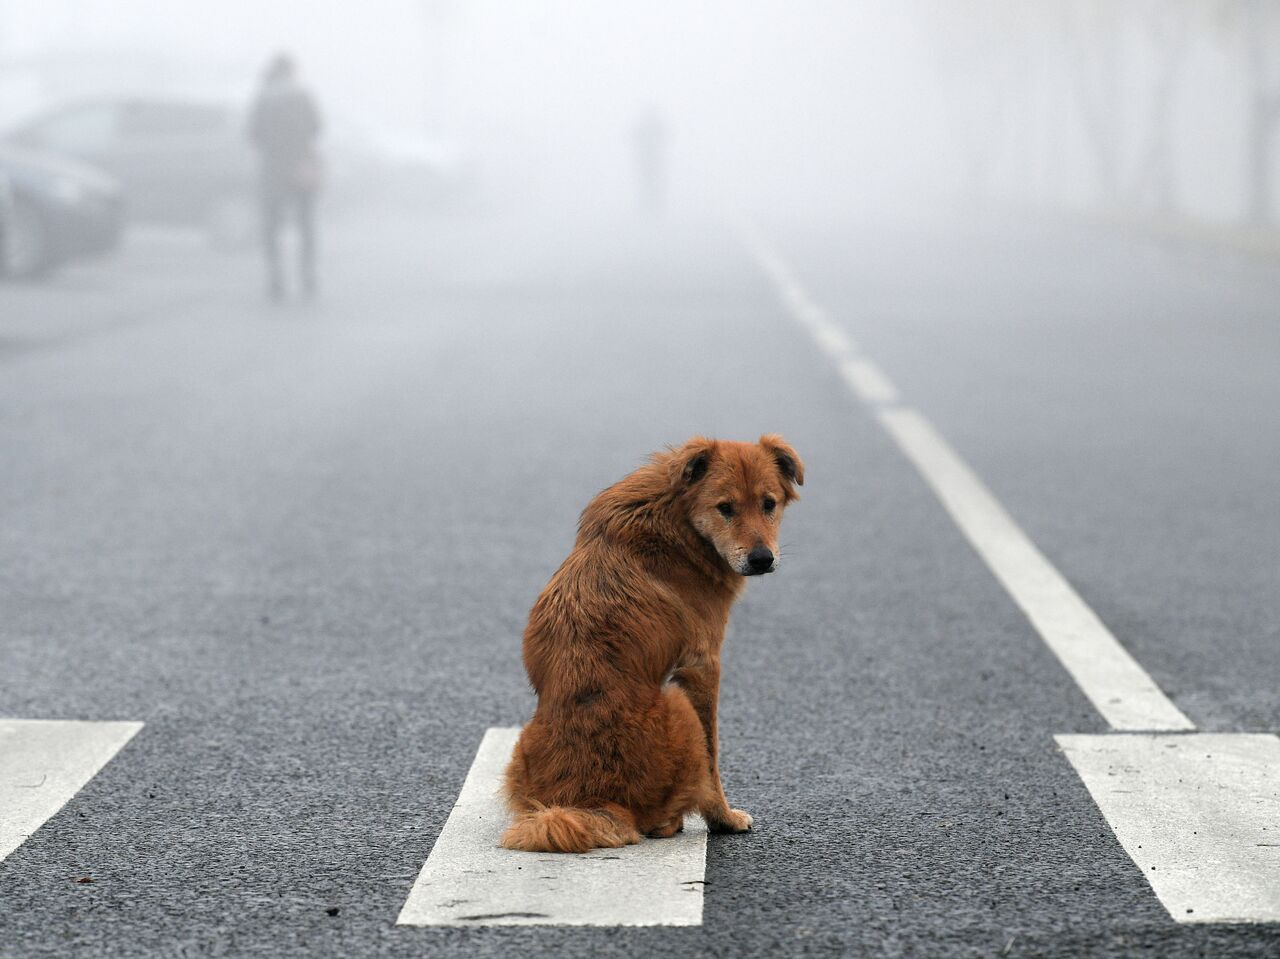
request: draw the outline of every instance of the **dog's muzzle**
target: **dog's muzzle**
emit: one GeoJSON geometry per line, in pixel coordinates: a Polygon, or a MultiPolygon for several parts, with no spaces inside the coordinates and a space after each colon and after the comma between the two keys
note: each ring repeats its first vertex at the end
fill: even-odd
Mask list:
{"type": "Polygon", "coordinates": [[[743,575],[759,575],[772,572],[775,564],[775,557],[771,550],[763,546],[757,546],[750,551],[747,557],[743,575]]]}

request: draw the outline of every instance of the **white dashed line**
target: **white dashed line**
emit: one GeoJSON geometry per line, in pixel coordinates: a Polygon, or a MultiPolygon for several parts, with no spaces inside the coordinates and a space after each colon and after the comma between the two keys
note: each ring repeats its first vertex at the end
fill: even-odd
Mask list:
{"type": "Polygon", "coordinates": [[[763,270],[773,279],[783,306],[835,363],[852,391],[875,410],[881,424],[928,483],[950,516],[1089,700],[1117,733],[1098,736],[1060,736],[1056,739],[1119,840],[1173,919],[1179,922],[1280,922],[1280,739],[1272,735],[1196,733],[1193,723],[1173,704],[1001,506],[989,490],[922,414],[898,404],[898,391],[878,367],[852,347],[839,353],[825,327],[832,322],[797,281],[790,268],[753,228],[746,227],[743,238],[763,270]]]}
{"type": "Polygon", "coordinates": [[[874,406],[894,404],[898,402],[898,394],[896,388],[883,372],[869,359],[854,357],[847,357],[840,362],[839,368],[846,382],[863,401],[869,405],[874,406]]]}
{"type": "Polygon", "coordinates": [[[811,320],[811,330],[820,347],[831,357],[835,359],[848,354],[854,349],[852,340],[837,326],[825,319],[825,315],[819,311],[811,320]]]}
{"type": "Polygon", "coordinates": [[[21,845],[90,781],[143,726],[141,722],[107,722],[0,720],[0,861],[21,845]]]}
{"type": "Polygon", "coordinates": [[[924,417],[910,408],[881,409],[879,420],[929,484],[955,522],[1091,702],[1115,730],[1192,730],[1195,726],[1160,690],[1153,680],[1129,654],[1083,600],[1006,513],[997,500],[924,417]]]}
{"type": "Polygon", "coordinates": [[[399,925],[422,926],[543,925],[639,926],[663,925],[693,926],[702,924],[706,831],[701,819],[689,817],[684,832],[670,839],[649,840],[619,849],[598,849],[586,854],[521,853],[501,848],[497,843],[510,818],[499,794],[503,774],[519,732],[517,728],[491,728],[486,733],[457,800],[397,920],[399,925]]]}
{"type": "Polygon", "coordinates": [[[772,278],[789,313],[833,360],[852,391],[866,404],[878,408],[879,421],[932,488],[954,521],[1088,698],[1113,728],[1121,730],[1192,730],[1195,726],[1164,694],[1019,527],[970,468],[919,412],[899,406],[899,391],[874,362],[851,347],[836,353],[838,338],[829,332],[831,321],[795,277],[788,264],[750,227],[743,229],[745,241],[763,270],[772,278]]]}

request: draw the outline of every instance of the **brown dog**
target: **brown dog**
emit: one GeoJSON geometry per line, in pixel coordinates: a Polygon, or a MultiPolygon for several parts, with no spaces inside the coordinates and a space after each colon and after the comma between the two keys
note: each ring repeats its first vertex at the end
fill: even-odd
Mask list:
{"type": "Polygon", "coordinates": [[[719,774],[716,718],[722,643],[731,605],[743,588],[742,577],[771,572],[777,565],[777,537],[782,513],[803,481],[803,464],[779,435],[765,435],[755,444],[694,438],[677,449],[653,455],[650,462],[595,497],[582,514],[575,547],[534,604],[524,638],[524,663],[539,700],[536,712],[523,731],[507,771],[506,790],[516,820],[501,839],[505,847],[530,851],[577,852],[638,842],[642,834],[665,838],[681,831],[684,814],[697,810],[715,832],[743,832],[751,827],[752,817],[727,805],[719,774]]]}

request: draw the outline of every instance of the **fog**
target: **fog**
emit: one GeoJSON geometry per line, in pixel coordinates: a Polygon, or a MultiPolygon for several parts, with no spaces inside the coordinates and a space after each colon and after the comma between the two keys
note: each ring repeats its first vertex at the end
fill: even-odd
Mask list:
{"type": "Polygon", "coordinates": [[[945,133],[921,32],[898,4],[798,3],[656,3],[621,6],[566,1],[532,4],[377,1],[359,6],[286,2],[182,5],[132,0],[107,6],[69,2],[5,4],[3,117],[11,122],[27,111],[92,92],[194,93],[247,101],[263,61],[278,48],[293,51],[327,112],[348,122],[429,134],[477,157],[493,195],[510,200],[617,204],[630,194],[630,135],[639,113],[656,110],[667,129],[674,201],[703,204],[750,196],[857,210],[872,197],[907,199],[919,189],[947,189],[955,172],[936,147],[945,133]]]}
{"type": "Polygon", "coordinates": [[[491,200],[596,209],[625,206],[631,199],[633,129],[646,111],[662,118],[674,204],[692,207],[731,204],[850,215],[928,211],[961,196],[1084,205],[1179,208],[1204,216],[1229,219],[1245,209],[1257,54],[1247,48],[1261,36],[1263,61],[1275,48],[1275,26],[1250,27],[1251,3],[1125,2],[802,2],[597,4],[559,0],[537,3],[378,0],[360,5],[229,1],[217,5],[136,0],[99,4],[64,0],[9,0],[0,7],[0,118],[9,126],[29,113],[92,93],[195,94],[246,103],[265,59],[278,50],[292,50],[327,114],[354,130],[427,139],[474,162],[491,200]]]}
{"type": "Polygon", "coordinates": [[[269,57],[291,52],[326,121],[324,147],[350,183],[375,178],[351,158],[420,166],[435,203],[449,197],[453,208],[554,211],[561,216],[624,212],[655,201],[677,214],[718,215],[731,211],[849,222],[973,215],[974,210],[1064,211],[1258,225],[1273,218],[1280,18],[1270,4],[1247,0],[1127,0],[836,2],[832,0],[619,4],[556,0],[529,5],[483,0],[376,0],[358,6],[282,0],[204,4],[133,0],[100,4],[71,0],[8,0],[0,5],[0,131],[93,97],[194,98],[246,110],[269,57]],[[637,199],[657,183],[661,198],[637,199]]]}

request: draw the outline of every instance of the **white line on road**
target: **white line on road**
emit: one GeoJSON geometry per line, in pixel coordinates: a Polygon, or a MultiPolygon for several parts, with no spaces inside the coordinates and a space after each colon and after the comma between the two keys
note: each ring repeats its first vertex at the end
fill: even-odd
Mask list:
{"type": "Polygon", "coordinates": [[[1280,739],[1273,735],[1200,733],[1195,735],[1062,735],[1055,737],[1118,838],[1170,914],[1178,922],[1280,921],[1280,739]]]}
{"type": "Polygon", "coordinates": [[[958,526],[1088,698],[1114,730],[1192,730],[1195,726],[1166,696],[1005,511],[992,494],[923,416],[911,409],[899,408],[879,411],[882,424],[932,488],[958,526]]]}
{"type": "Polygon", "coordinates": [[[894,407],[900,397],[895,386],[873,361],[852,348],[837,350],[839,338],[827,330],[834,325],[796,278],[790,267],[753,227],[742,227],[743,238],[763,271],[773,279],[781,301],[791,315],[835,361],[848,386],[865,403],[878,408],[880,422],[933,489],[953,519],[1088,698],[1113,728],[1121,730],[1192,730],[1195,726],[1166,696],[1005,511],[981,481],[923,416],[912,409],[894,407]]]}
{"type": "MultiPolygon", "coordinates": [[[[929,484],[949,514],[1078,685],[1114,730],[1133,731],[1096,736],[1058,736],[1057,740],[1119,840],[1172,917],[1179,922],[1280,922],[1280,739],[1272,735],[1196,733],[1193,723],[1170,701],[1012,519],[977,476],[920,412],[894,405],[896,393],[887,377],[881,385],[850,368],[867,359],[850,350],[836,362],[853,391],[876,409],[880,423],[929,484]]],[[[750,226],[743,236],[763,270],[774,279],[784,307],[830,356],[830,338],[816,334],[813,318],[819,310],[783,261],[750,226]]]]}
{"type": "Polygon", "coordinates": [[[810,330],[821,348],[831,357],[835,359],[848,354],[854,350],[853,341],[837,326],[825,318],[825,314],[818,310],[810,315],[810,330]]]}
{"type": "Polygon", "coordinates": [[[847,357],[840,362],[840,370],[846,382],[864,402],[872,406],[887,405],[898,403],[898,394],[895,386],[881,370],[871,360],[861,357],[847,357]]]}
{"type": "Polygon", "coordinates": [[[432,926],[529,925],[598,925],[602,926],[701,925],[707,830],[699,818],[689,817],[684,832],[670,839],[651,840],[619,849],[598,849],[586,854],[544,854],[509,851],[497,845],[510,817],[500,797],[501,779],[519,732],[518,728],[492,728],[487,731],[458,798],[397,920],[399,925],[432,926]]]}
{"type": "Polygon", "coordinates": [[[6,858],[70,800],[144,725],[139,722],[105,722],[0,720],[0,860],[6,858]]]}

